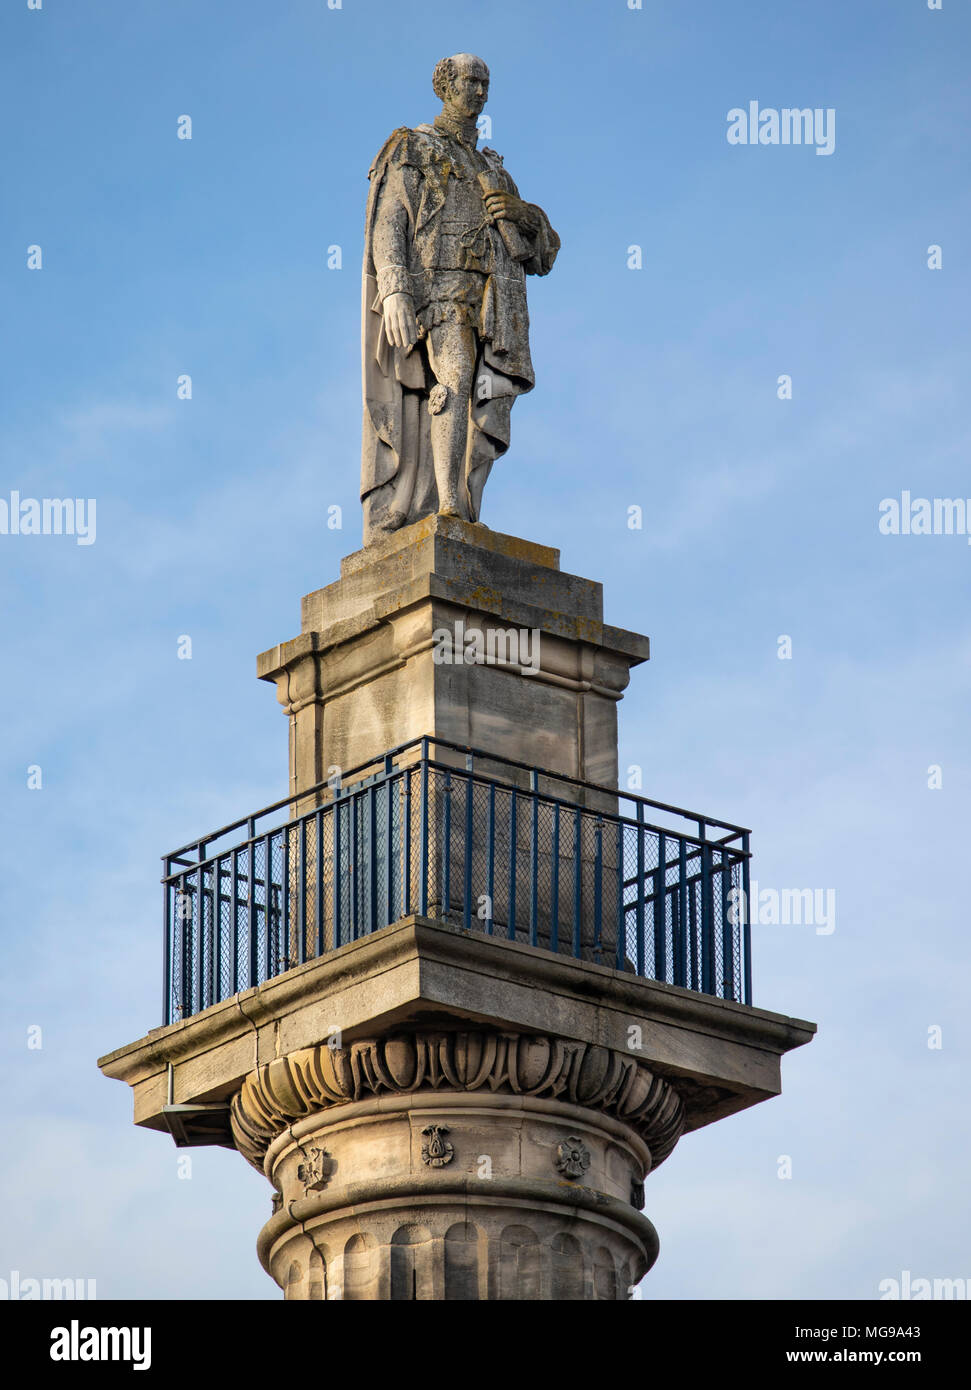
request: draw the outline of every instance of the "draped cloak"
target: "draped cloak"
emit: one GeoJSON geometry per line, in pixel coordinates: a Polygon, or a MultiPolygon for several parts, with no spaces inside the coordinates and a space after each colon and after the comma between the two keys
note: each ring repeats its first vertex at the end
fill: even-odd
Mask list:
{"type": "Polygon", "coordinates": [[[429,328],[449,317],[472,325],[478,347],[469,420],[464,499],[470,520],[478,520],[483,487],[494,460],[509,447],[511,407],[516,396],[533,389],[534,373],[529,350],[525,274],[548,274],[559,248],[559,239],[541,209],[531,205],[540,225],[532,236],[518,227],[522,254],[514,260],[498,227],[489,220],[475,175],[482,171],[492,186],[519,196],[515,184],[503,167],[501,156],[487,148],[472,152],[429,125],[397,129],[382,148],[370,170],[362,283],[362,338],[363,412],[361,498],[365,509],[365,541],[438,510],[429,425],[430,398],[435,382],[424,343],[429,328]],[[409,354],[389,343],[384,330],[382,300],[398,290],[412,294],[421,338],[409,354]],[[375,265],[375,240],[390,242],[395,249],[395,266],[375,265]],[[450,194],[449,180],[464,180],[460,201],[450,194]],[[481,296],[461,292],[466,283],[482,284],[481,296]],[[442,215],[457,208],[463,213],[460,226],[442,215]]]}

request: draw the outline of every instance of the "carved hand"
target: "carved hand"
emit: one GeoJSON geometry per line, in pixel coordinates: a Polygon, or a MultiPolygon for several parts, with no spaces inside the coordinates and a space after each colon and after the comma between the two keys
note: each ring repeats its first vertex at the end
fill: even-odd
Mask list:
{"type": "Polygon", "coordinates": [[[398,292],[388,296],[383,302],[383,312],[385,332],[390,343],[394,346],[410,351],[418,339],[418,328],[412,296],[404,292],[398,292]]]}
{"type": "Polygon", "coordinates": [[[532,206],[510,193],[503,191],[492,191],[484,196],[485,209],[494,220],[508,220],[514,222],[526,233],[532,235],[539,229],[539,219],[532,206]]]}

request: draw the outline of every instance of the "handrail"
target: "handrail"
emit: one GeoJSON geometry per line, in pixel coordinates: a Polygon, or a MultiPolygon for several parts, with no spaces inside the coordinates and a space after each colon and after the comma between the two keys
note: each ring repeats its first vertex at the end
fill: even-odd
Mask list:
{"type": "Polygon", "coordinates": [[[360,765],[341,777],[271,804],[164,857],[164,1018],[185,1017],[416,912],[457,926],[620,969],[721,998],[751,1002],[751,946],[748,913],[750,831],[653,800],[425,736],[360,765]],[[502,779],[491,763],[528,770],[529,786],[502,779]],[[681,819],[681,828],[646,819],[650,807],[681,819]],[[433,756],[441,748],[463,755],[464,765],[433,756]],[[278,814],[298,803],[311,803],[288,818],[278,814]],[[324,787],[333,795],[312,804],[324,787]],[[573,787],[577,800],[558,794],[573,787]],[[245,837],[224,843],[240,829],[245,837]]]}
{"type": "MultiPolygon", "coordinates": [[[[387,767],[389,761],[413,748],[430,744],[469,756],[515,768],[528,773],[536,772],[544,778],[609,796],[616,797],[671,814],[699,825],[713,826],[732,832],[729,838],[752,833],[748,828],[627,791],[544,769],[538,769],[524,762],[429,735],[423,735],[409,740],[346,771],[342,770],[339,784],[335,787],[333,777],[321,780],[307,789],[271,803],[263,808],[183,845],[161,858],[166,862],[176,861],[180,856],[203,848],[245,825],[330,789],[335,795],[348,794],[351,790],[343,784],[361,773],[382,763],[387,767]]],[[[422,754],[422,760],[428,761],[429,766],[443,770],[456,770],[422,754]]],[[[195,866],[200,862],[197,858],[191,861],[195,866]]],[[[667,829],[654,826],[656,831],[667,829]]],[[[564,798],[561,804],[569,804],[564,798]]]]}

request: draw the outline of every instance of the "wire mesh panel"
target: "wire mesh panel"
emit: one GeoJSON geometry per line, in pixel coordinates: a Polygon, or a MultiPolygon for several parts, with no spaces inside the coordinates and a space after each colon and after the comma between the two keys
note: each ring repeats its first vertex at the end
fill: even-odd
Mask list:
{"type": "Polygon", "coordinates": [[[476,771],[473,753],[464,749],[465,767],[435,761],[423,740],[421,757],[396,766],[392,754],[340,787],[318,788],[317,804],[297,815],[296,797],[236,824],[246,837],[213,856],[206,849],[228,831],[179,851],[165,860],[165,1021],[183,1018],[413,914],[727,999],[751,1002],[750,957],[743,905],[748,884],[748,832],[607,789],[577,783],[573,800],[546,790],[547,784],[566,781],[531,769],[508,781],[476,771]],[[693,822],[694,832],[654,824],[648,817],[660,811],[693,822]],[[257,833],[257,822],[284,809],[292,817],[257,833]],[[634,815],[620,814],[621,799],[633,806],[634,815]]]}
{"type": "Polygon", "coordinates": [[[624,966],[640,975],[728,999],[742,1000],[743,992],[739,900],[742,860],[739,852],[627,827],[625,833],[624,966]]]}

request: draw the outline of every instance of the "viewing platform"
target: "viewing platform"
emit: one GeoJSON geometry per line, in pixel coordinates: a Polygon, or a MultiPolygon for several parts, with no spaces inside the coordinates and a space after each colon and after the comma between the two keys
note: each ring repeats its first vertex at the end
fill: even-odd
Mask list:
{"type": "Polygon", "coordinates": [[[182,1019],[414,914],[463,929],[540,948],[728,1000],[752,1004],[751,936],[743,908],[748,900],[750,833],[747,828],[425,736],[388,751],[386,755],[184,845],[164,858],[164,1023],[182,1019]]]}

